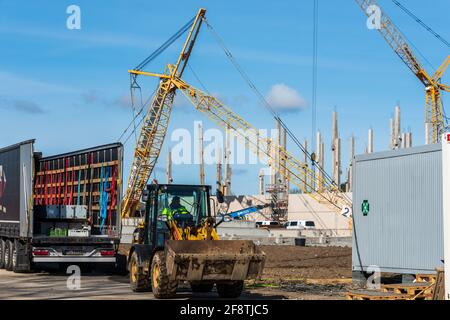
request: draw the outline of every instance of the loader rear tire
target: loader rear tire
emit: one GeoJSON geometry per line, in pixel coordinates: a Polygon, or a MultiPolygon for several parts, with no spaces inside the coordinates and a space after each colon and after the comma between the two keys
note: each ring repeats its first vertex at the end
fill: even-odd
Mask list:
{"type": "Polygon", "coordinates": [[[133,292],[150,292],[151,290],[150,278],[147,272],[144,272],[143,267],[139,266],[139,262],[138,257],[136,252],[133,252],[130,261],[129,268],[130,272],[129,273],[130,285],[133,292]]]}
{"type": "Polygon", "coordinates": [[[238,298],[242,293],[244,286],[244,281],[230,281],[232,282],[228,282],[220,283],[221,282],[216,283],[217,291],[219,295],[220,298],[238,298]]]}
{"type": "Polygon", "coordinates": [[[192,281],[194,282],[190,282],[191,289],[193,293],[204,293],[211,292],[214,286],[214,283],[205,282],[197,281],[192,281]]]}
{"type": "Polygon", "coordinates": [[[167,272],[165,254],[161,251],[155,253],[153,257],[150,271],[151,275],[151,279],[152,291],[155,297],[155,298],[162,299],[171,298],[175,296],[178,284],[178,281],[170,281],[167,272]]]}

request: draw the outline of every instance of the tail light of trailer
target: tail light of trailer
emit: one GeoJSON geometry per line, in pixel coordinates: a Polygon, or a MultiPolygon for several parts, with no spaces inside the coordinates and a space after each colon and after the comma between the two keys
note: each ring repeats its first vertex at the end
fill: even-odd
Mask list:
{"type": "Polygon", "coordinates": [[[36,256],[47,256],[49,255],[49,251],[44,249],[34,249],[33,251],[33,255],[36,256]]]}
{"type": "Polygon", "coordinates": [[[113,250],[101,250],[100,252],[101,256],[115,256],[115,251],[113,250]]]}

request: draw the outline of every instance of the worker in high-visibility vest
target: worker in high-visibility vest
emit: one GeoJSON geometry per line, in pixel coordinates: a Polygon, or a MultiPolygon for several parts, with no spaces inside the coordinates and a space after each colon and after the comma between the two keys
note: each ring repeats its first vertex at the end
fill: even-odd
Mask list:
{"type": "Polygon", "coordinates": [[[176,196],[174,196],[170,205],[163,210],[162,215],[167,217],[168,220],[171,220],[175,214],[181,214],[179,215],[189,214],[189,213],[185,207],[180,203],[180,197],[176,196]]]}

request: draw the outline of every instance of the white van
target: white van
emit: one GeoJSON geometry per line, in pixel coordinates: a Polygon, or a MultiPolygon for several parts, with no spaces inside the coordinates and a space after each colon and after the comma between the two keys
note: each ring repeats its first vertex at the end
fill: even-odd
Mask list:
{"type": "Polygon", "coordinates": [[[257,227],[275,227],[280,226],[279,222],[275,221],[257,221],[256,224],[257,227]]]}
{"type": "Polygon", "coordinates": [[[289,220],[286,225],[286,229],[315,229],[315,225],[314,221],[308,220],[289,220]]]}

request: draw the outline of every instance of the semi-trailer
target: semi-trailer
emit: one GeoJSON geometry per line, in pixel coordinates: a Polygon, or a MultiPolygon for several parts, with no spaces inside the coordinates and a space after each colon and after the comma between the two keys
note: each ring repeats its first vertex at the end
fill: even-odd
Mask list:
{"type": "Polygon", "coordinates": [[[116,143],[45,157],[34,149],[35,140],[30,140],[0,149],[0,268],[16,272],[24,272],[32,270],[35,264],[44,263],[57,263],[64,266],[69,265],[118,264],[118,250],[121,226],[120,211],[122,191],[122,178],[123,144],[116,143]]]}

